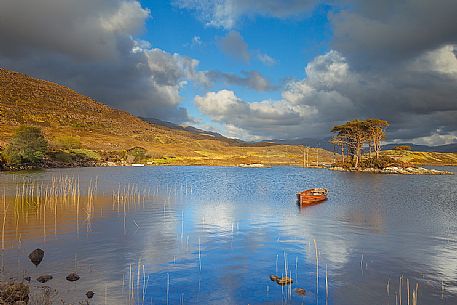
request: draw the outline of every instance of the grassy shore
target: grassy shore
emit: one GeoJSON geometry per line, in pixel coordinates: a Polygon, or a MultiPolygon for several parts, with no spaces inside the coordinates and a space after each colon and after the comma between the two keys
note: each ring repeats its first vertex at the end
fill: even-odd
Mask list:
{"type": "Polygon", "coordinates": [[[428,152],[406,151],[392,150],[388,150],[381,153],[383,156],[387,156],[405,163],[409,163],[415,165],[420,165],[443,166],[457,166],[457,153],[450,153],[428,152]]]}

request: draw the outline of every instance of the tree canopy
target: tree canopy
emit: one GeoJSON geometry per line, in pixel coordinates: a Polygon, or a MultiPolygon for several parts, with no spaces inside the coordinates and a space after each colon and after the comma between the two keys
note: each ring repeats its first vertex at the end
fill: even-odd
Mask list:
{"type": "Polygon", "coordinates": [[[365,145],[369,146],[370,156],[372,151],[374,151],[376,160],[378,159],[381,148],[381,141],[385,139],[385,128],[390,125],[387,121],[379,119],[372,118],[364,120],[355,120],[349,121],[341,125],[334,126],[331,131],[337,134],[331,139],[330,142],[340,147],[343,163],[345,159],[345,151],[350,158],[354,167],[358,168],[362,155],[362,150],[365,145]]]}
{"type": "Polygon", "coordinates": [[[24,126],[20,126],[3,153],[3,155],[7,163],[11,165],[20,165],[24,164],[37,165],[42,161],[48,149],[48,144],[39,127],[24,126]]]}

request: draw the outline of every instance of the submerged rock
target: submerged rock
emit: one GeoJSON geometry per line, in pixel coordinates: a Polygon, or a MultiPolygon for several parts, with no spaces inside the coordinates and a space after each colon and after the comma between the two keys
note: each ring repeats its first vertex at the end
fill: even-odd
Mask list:
{"type": "Polygon", "coordinates": [[[43,259],[44,255],[44,251],[41,249],[38,248],[34,250],[28,256],[32,263],[36,266],[38,266],[41,262],[43,259]]]}
{"type": "Polygon", "coordinates": [[[92,299],[95,293],[92,291],[88,291],[86,292],[86,296],[88,299],[92,299]]]}
{"type": "Polygon", "coordinates": [[[29,287],[22,283],[17,283],[12,282],[8,283],[0,283],[0,304],[27,304],[29,300],[29,287]]]}
{"type": "Polygon", "coordinates": [[[297,295],[304,296],[306,295],[306,290],[302,288],[296,288],[295,291],[297,295]]]}
{"type": "Polygon", "coordinates": [[[41,283],[45,283],[48,282],[48,281],[53,279],[53,276],[49,275],[41,275],[43,276],[39,276],[37,279],[37,281],[41,283]]]}
{"type": "Polygon", "coordinates": [[[28,282],[32,281],[31,280],[31,277],[29,276],[25,277],[24,276],[24,280],[28,282]]]}
{"type": "Polygon", "coordinates": [[[270,275],[270,280],[272,281],[276,281],[280,278],[278,276],[274,275],[270,275]]]}
{"type": "Polygon", "coordinates": [[[68,275],[67,274],[66,280],[71,281],[71,282],[79,280],[80,278],[76,273],[72,273],[68,275]]]}
{"type": "Polygon", "coordinates": [[[286,276],[285,276],[281,278],[279,278],[276,280],[277,284],[281,285],[282,286],[288,285],[293,283],[293,279],[286,276]]]}

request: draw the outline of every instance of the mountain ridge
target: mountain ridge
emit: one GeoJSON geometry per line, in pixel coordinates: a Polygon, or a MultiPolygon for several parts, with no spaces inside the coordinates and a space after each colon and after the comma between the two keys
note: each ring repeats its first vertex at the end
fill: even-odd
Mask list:
{"type": "MultiPolygon", "coordinates": [[[[287,145],[300,145],[314,147],[319,147],[330,151],[334,151],[334,146],[329,142],[332,137],[328,137],[324,138],[310,138],[291,139],[289,140],[285,139],[283,140],[279,139],[265,140],[261,142],[267,143],[287,145]]],[[[382,150],[391,150],[398,146],[411,146],[411,151],[426,152],[432,152],[453,153],[457,152],[457,143],[453,143],[449,144],[432,146],[428,145],[415,144],[406,142],[404,143],[390,143],[382,145],[382,150]]]]}

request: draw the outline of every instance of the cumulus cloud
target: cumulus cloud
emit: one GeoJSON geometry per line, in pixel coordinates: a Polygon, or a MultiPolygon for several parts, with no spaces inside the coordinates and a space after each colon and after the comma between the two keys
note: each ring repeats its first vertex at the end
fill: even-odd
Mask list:
{"type": "Polygon", "coordinates": [[[150,42],[134,39],[142,30],[146,20],[150,15],[150,11],[142,7],[138,1],[130,0],[82,0],[78,1],[66,0],[5,0],[0,2],[0,35],[2,39],[0,46],[0,62],[2,66],[67,85],[74,89],[108,104],[144,116],[151,116],[176,122],[183,122],[189,120],[186,110],[180,107],[180,98],[179,91],[186,81],[193,81],[206,84],[208,81],[204,73],[198,71],[198,61],[176,54],[171,54],[156,48],[151,48],[150,42]]]}
{"type": "Polygon", "coordinates": [[[234,74],[217,71],[210,71],[205,74],[210,80],[215,81],[221,81],[227,84],[241,86],[253,89],[259,91],[267,91],[276,89],[276,87],[269,82],[263,75],[256,71],[241,71],[242,76],[234,74]]]}
{"type": "Polygon", "coordinates": [[[231,29],[236,26],[239,19],[245,16],[261,15],[270,17],[283,18],[300,15],[310,11],[318,1],[316,0],[265,0],[261,1],[255,0],[220,0],[216,1],[212,0],[175,0],[174,3],[177,7],[194,11],[200,20],[208,26],[219,27],[227,29],[231,29]]]}
{"type": "Polygon", "coordinates": [[[306,68],[306,77],[302,80],[289,82],[283,91],[281,99],[252,102],[243,101],[232,91],[223,90],[196,97],[195,101],[198,108],[215,121],[226,125],[233,130],[233,126],[242,129],[241,134],[248,138],[278,138],[325,137],[333,125],[353,118],[379,117],[393,122],[390,131],[391,138],[410,139],[440,134],[440,137],[434,136],[434,144],[439,139],[448,141],[455,134],[457,109],[455,98],[457,94],[457,78],[453,73],[457,60],[448,54],[453,54],[453,47],[446,46],[417,57],[390,71],[389,77],[376,71],[371,73],[353,70],[347,60],[340,52],[331,51],[314,59],[306,68]]]}
{"type": "Polygon", "coordinates": [[[240,33],[236,31],[230,31],[227,35],[221,38],[218,38],[217,43],[220,49],[226,54],[232,57],[246,62],[250,60],[250,55],[247,43],[244,40],[240,33]]]}
{"type": "Polygon", "coordinates": [[[242,136],[246,139],[261,139],[268,135],[274,135],[295,130],[297,133],[303,117],[307,117],[313,113],[314,109],[297,109],[300,107],[291,105],[284,101],[263,101],[255,103],[248,103],[237,97],[233,91],[227,90],[222,90],[217,92],[208,92],[205,96],[195,96],[195,102],[200,111],[210,117],[217,122],[225,124],[227,135],[235,135],[235,133],[240,133],[236,136],[242,136]]]}

